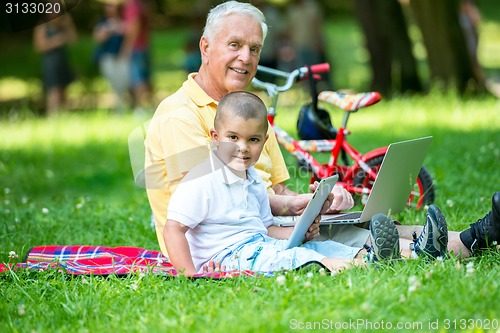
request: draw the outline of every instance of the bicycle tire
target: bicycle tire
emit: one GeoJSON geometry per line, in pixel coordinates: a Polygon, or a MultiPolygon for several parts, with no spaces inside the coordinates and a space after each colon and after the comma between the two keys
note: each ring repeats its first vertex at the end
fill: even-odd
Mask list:
{"type": "MultiPolygon", "coordinates": [[[[414,206],[418,209],[425,205],[432,204],[435,199],[435,193],[432,176],[428,170],[423,165],[416,180],[416,195],[411,194],[407,204],[409,206],[414,206]],[[420,196],[424,199],[419,200],[420,196]]],[[[353,183],[355,187],[363,187],[371,189],[373,185],[373,181],[366,177],[366,173],[361,169],[356,174],[353,183]]],[[[366,161],[368,166],[377,173],[380,168],[382,162],[385,155],[378,155],[366,161]]],[[[355,199],[359,200],[363,203],[363,195],[354,195],[355,199]]]]}

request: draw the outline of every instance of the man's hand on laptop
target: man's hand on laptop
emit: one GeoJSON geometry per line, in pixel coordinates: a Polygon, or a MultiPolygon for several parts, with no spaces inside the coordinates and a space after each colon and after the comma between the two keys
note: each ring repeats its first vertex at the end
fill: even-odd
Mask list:
{"type": "MultiPolygon", "coordinates": [[[[321,214],[335,214],[341,212],[339,211],[347,210],[351,209],[354,205],[354,200],[351,194],[345,189],[341,186],[335,186],[332,191],[325,203],[322,210],[321,209],[321,214]]],[[[311,191],[315,191],[319,183],[317,181],[313,184],[309,185],[311,191]]]]}

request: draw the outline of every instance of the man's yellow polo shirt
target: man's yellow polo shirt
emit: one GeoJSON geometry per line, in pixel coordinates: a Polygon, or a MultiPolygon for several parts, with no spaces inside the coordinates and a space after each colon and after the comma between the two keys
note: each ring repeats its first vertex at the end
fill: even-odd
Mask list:
{"type": "MultiPolygon", "coordinates": [[[[167,255],[166,249],[163,238],[163,228],[166,222],[168,205],[172,194],[184,175],[192,168],[206,159],[209,153],[210,131],[213,125],[218,102],[212,99],[194,80],[196,73],[192,73],[177,92],[163,100],[159,105],[148,127],[145,143],[146,154],[145,163],[145,175],[147,194],[153,212],[158,240],[162,253],[167,255]]],[[[273,130],[269,127],[269,136],[258,162],[254,165],[271,194],[272,192],[271,186],[282,182],[290,178],[287,169],[273,130]]]]}

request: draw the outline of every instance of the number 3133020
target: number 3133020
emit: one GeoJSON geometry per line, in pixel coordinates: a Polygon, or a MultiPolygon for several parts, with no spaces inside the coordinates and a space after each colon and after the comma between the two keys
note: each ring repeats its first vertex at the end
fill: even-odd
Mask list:
{"type": "Polygon", "coordinates": [[[60,3],[56,2],[52,3],[50,2],[46,3],[40,2],[33,2],[13,3],[7,2],[9,3],[5,3],[5,12],[8,14],[50,14],[54,13],[56,14],[60,13],[62,9],[60,3]]]}

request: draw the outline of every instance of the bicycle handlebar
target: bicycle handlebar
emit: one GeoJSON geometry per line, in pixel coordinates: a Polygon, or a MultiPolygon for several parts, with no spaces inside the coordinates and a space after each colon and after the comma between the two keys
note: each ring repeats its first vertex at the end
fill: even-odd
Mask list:
{"type": "Polygon", "coordinates": [[[291,73],[267,67],[260,65],[258,65],[258,67],[257,71],[273,75],[274,76],[286,79],[290,76],[291,73]]]}
{"type": "Polygon", "coordinates": [[[325,73],[329,71],[330,67],[329,63],[322,63],[320,64],[316,64],[314,65],[301,67],[290,72],[282,71],[259,65],[258,68],[258,72],[266,73],[286,80],[284,84],[280,86],[273,83],[265,82],[255,78],[252,81],[252,85],[256,88],[267,91],[268,95],[272,96],[278,93],[290,90],[294,83],[308,78],[309,72],[309,68],[313,75],[316,74],[325,73]]]}
{"type": "Polygon", "coordinates": [[[330,71],[330,64],[328,63],[323,63],[319,64],[311,65],[310,68],[313,74],[326,73],[330,71]]]}

